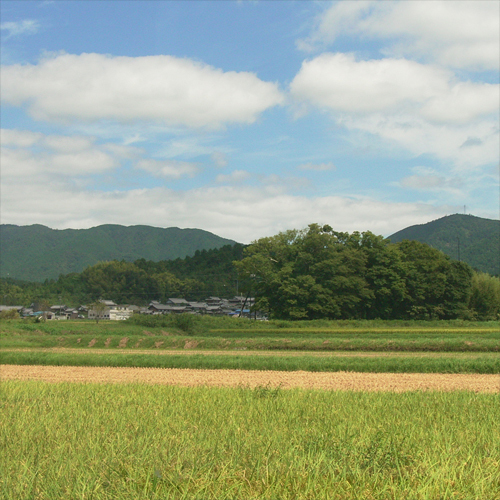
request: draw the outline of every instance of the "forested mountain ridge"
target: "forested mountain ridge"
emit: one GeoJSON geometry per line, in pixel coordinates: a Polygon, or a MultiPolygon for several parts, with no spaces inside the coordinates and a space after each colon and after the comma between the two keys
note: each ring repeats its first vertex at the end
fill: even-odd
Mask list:
{"type": "Polygon", "coordinates": [[[141,225],[129,227],[109,224],[86,229],[75,229],[55,230],[39,224],[27,226],[6,225],[2,224],[0,228],[0,269],[1,277],[9,277],[33,282],[56,278],[60,275],[78,272],[101,261],[122,260],[130,262],[140,259],[158,261],[181,258],[194,255],[197,250],[206,250],[218,248],[236,242],[199,229],[161,228],[141,225]]]}
{"type": "Polygon", "coordinates": [[[433,221],[425,224],[412,226],[404,229],[388,237],[393,244],[406,240],[414,240],[425,243],[441,251],[454,259],[466,262],[477,270],[496,276],[500,275],[500,221],[482,218],[470,215],[454,214],[433,221]]]}

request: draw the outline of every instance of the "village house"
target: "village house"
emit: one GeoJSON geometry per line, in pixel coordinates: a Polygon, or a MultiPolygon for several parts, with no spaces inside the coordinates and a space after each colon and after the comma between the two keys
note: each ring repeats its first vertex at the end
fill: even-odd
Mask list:
{"type": "Polygon", "coordinates": [[[106,300],[100,300],[100,306],[95,305],[90,307],[88,311],[88,319],[117,320],[125,320],[129,318],[133,315],[133,310],[126,305],[118,305],[112,301],[106,300]]]}

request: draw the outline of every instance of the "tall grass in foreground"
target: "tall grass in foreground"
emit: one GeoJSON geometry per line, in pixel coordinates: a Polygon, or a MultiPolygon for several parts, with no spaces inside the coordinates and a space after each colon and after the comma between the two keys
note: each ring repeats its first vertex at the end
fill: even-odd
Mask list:
{"type": "Polygon", "coordinates": [[[154,499],[378,499],[436,500],[457,499],[497,500],[500,492],[500,395],[467,393],[364,393],[269,389],[264,387],[255,389],[191,388],[133,385],[59,384],[13,381],[2,383],[0,442],[1,488],[5,499],[154,499]]]}

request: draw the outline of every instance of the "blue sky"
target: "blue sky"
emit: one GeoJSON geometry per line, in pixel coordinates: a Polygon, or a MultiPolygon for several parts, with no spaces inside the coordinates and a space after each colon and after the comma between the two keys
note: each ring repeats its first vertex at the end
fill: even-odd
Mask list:
{"type": "Polygon", "coordinates": [[[387,236],[403,228],[459,212],[495,219],[499,217],[499,90],[500,3],[492,1],[249,1],[2,1],[1,5],[1,129],[2,223],[24,225],[38,223],[54,228],[85,228],[107,223],[201,228],[243,243],[316,222],[344,231],[370,231],[387,236]]]}

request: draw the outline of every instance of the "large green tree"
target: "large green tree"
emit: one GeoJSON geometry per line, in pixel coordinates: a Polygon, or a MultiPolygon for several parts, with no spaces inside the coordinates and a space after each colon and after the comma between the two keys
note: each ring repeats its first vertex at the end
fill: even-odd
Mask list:
{"type": "Polygon", "coordinates": [[[393,245],[387,240],[370,232],[358,233],[334,232],[331,227],[312,224],[303,230],[288,230],[275,236],[259,239],[245,250],[245,259],[234,263],[242,279],[256,296],[256,307],[262,310],[268,310],[273,317],[285,319],[410,318],[454,318],[466,315],[466,307],[471,285],[472,270],[465,264],[452,261],[442,253],[424,244],[406,241],[393,245]]]}
{"type": "Polygon", "coordinates": [[[475,273],[472,279],[472,287],[469,302],[469,306],[472,318],[482,320],[496,320],[500,319],[500,279],[489,275],[485,273],[475,273]]]}
{"type": "Polygon", "coordinates": [[[257,302],[256,306],[262,308],[267,307],[273,316],[286,319],[346,318],[363,316],[364,301],[373,299],[373,294],[365,277],[367,256],[359,251],[360,234],[335,233],[330,227],[312,224],[306,229],[301,231],[295,230],[286,231],[275,236],[261,239],[246,249],[246,257],[241,261],[235,263],[242,279],[253,282],[257,302]]]}
{"type": "Polygon", "coordinates": [[[465,314],[470,291],[473,272],[471,268],[465,263],[453,261],[443,253],[421,242],[405,240],[396,245],[401,255],[404,266],[404,275],[407,291],[402,309],[399,316],[420,319],[453,319],[465,314]]]}

